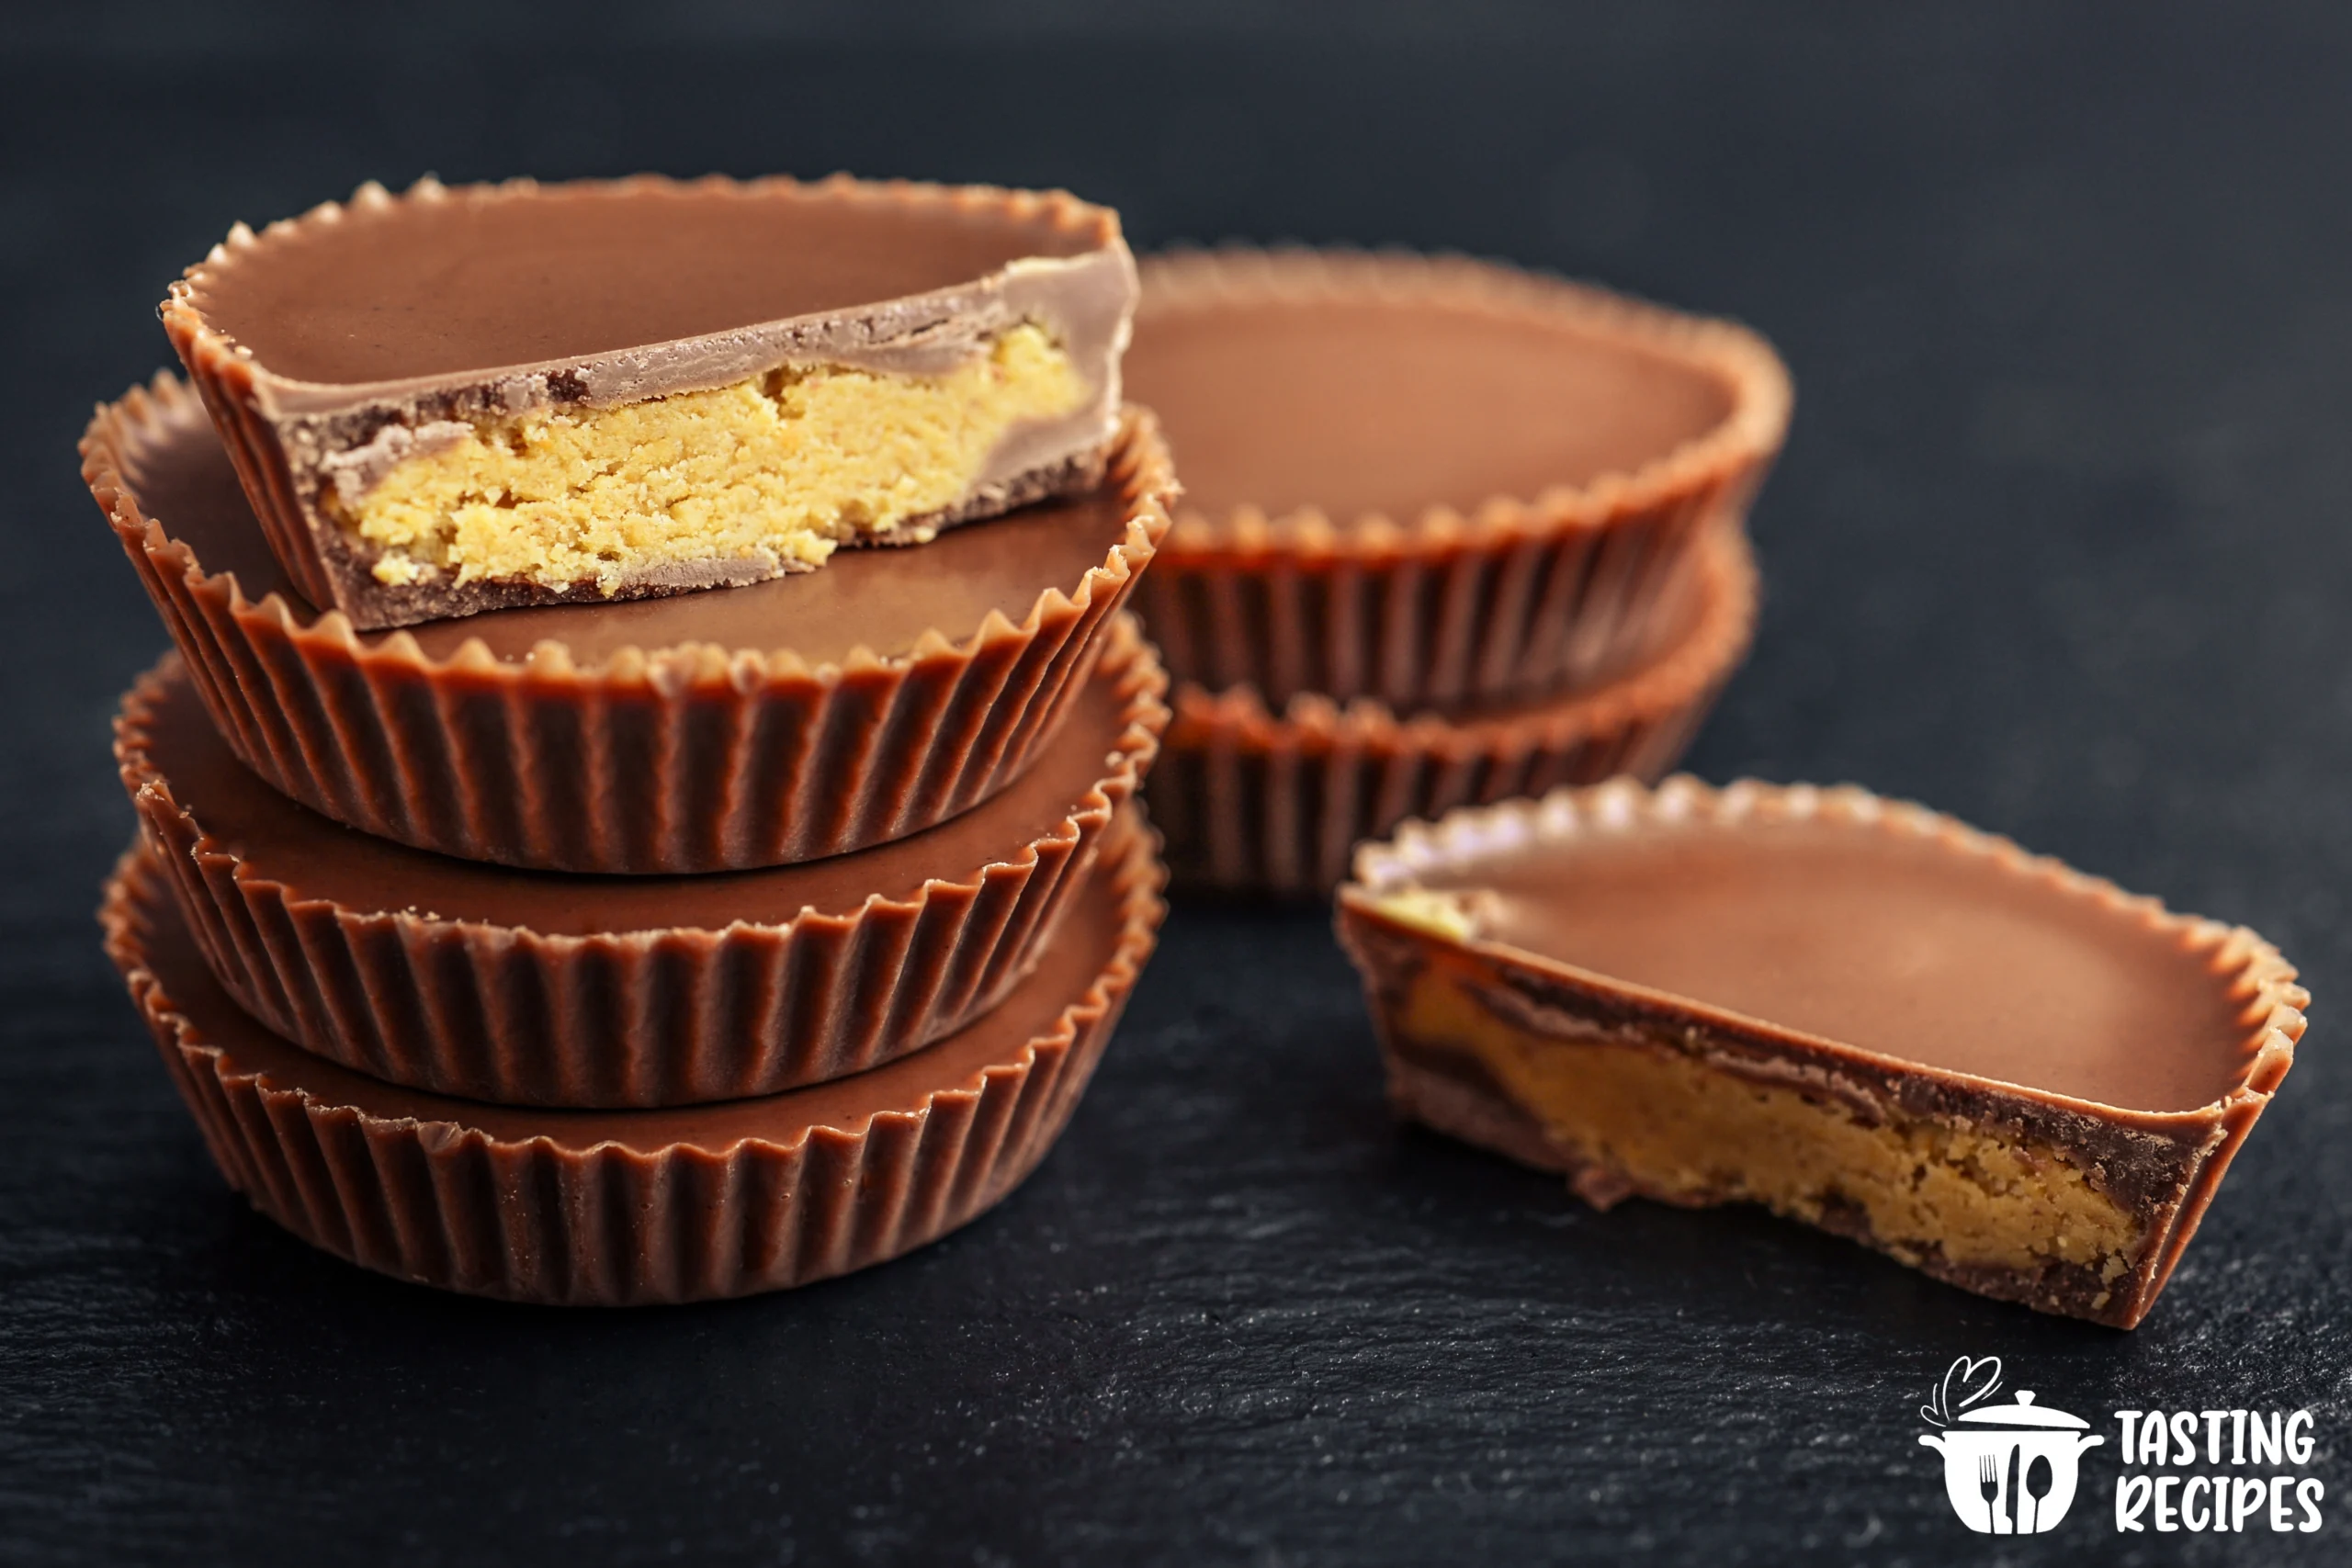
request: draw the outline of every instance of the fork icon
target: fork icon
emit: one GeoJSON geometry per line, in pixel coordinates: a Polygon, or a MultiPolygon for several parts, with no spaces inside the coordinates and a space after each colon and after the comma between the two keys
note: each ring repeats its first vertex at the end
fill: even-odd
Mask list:
{"type": "Polygon", "coordinates": [[[1988,1520],[1988,1532],[1997,1533],[2001,1520],[1996,1505],[2000,1487],[1998,1468],[1993,1456],[1988,1453],[1978,1456],[1978,1474],[1980,1494],[1986,1506],[1988,1520]]]}

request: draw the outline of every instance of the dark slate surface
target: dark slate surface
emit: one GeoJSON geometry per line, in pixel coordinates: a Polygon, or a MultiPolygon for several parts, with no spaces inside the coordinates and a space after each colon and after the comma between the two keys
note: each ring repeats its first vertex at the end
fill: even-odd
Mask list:
{"type": "MultiPolygon", "coordinates": [[[[934,1562],[1992,1561],[2000,1546],[1958,1528],[1911,1412],[1954,1355],[2002,1355],[2017,1385],[2099,1421],[2119,1406],[2314,1408],[2330,1492],[2346,1487],[2352,1085],[2334,1024],[2352,968],[2345,919],[2352,754],[2352,26],[2343,9],[1949,7],[1922,18],[1657,4],[1584,17],[1478,0],[1431,10],[1377,5],[1335,25],[1210,4],[1106,17],[1052,0],[903,10],[903,33],[845,4],[782,16],[703,0],[518,26],[475,7],[13,6],[0,56],[0,271],[6,271],[3,802],[13,849],[0,910],[0,1560],[14,1562],[934,1562]],[[1089,1101],[1040,1175],[990,1219],[897,1267],[786,1297],[684,1311],[571,1315],[446,1298],[360,1273],[295,1245],[222,1190],[96,946],[95,886],[130,826],[106,753],[113,695],[162,646],[155,621],[76,483],[70,449],[85,411],[168,355],[151,311],[165,280],[238,218],[266,220],[374,177],[842,166],[1069,186],[1124,206],[1139,243],[1232,234],[1458,247],[1561,268],[1753,321],[1784,346],[1802,389],[1793,444],[1756,518],[1770,596],[1758,650],[1692,759],[1703,774],[1851,780],[1924,799],[2182,906],[2261,928],[2306,967],[2320,1022],[2153,1320],[2127,1337],[1974,1300],[1826,1238],[1747,1213],[1584,1212],[1555,1182],[1388,1122],[1352,981],[1318,916],[1182,906],[1089,1101]]],[[[2116,1536],[2111,1438],[2044,1558],[2343,1562],[2352,1495],[2330,1496],[2319,1535],[2116,1536]]]]}

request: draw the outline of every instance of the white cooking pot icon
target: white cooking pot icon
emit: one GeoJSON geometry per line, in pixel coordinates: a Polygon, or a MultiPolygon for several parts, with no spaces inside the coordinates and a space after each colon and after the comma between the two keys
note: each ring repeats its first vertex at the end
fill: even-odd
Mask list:
{"type": "Polygon", "coordinates": [[[2087,1434],[2087,1422],[2064,1412],[2033,1404],[2034,1393],[2020,1390],[2012,1404],[1984,1406],[1964,1412],[1952,1430],[1919,1435],[1918,1442],[1943,1453],[1947,1493],[1958,1517],[1974,1532],[2000,1534],[2037,1533],[2050,1529],[2064,1518],[2077,1491],[2079,1453],[2104,1441],[2104,1436],[2087,1434]]]}

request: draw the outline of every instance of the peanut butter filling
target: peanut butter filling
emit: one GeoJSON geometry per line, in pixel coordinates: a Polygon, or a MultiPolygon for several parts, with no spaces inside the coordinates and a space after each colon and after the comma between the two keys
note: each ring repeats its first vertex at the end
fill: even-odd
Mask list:
{"type": "Polygon", "coordinates": [[[397,586],[445,572],[458,582],[522,580],[557,590],[590,581],[608,595],[631,581],[727,560],[821,566],[840,543],[914,525],[913,538],[931,536],[920,521],[956,506],[989,479],[990,457],[1023,424],[1074,413],[1092,393],[1069,353],[1039,326],[1023,323],[993,339],[987,350],[941,376],[894,375],[839,365],[788,367],[735,385],[614,407],[537,412],[515,421],[479,424],[437,442],[421,431],[417,450],[356,497],[331,491],[322,507],[377,551],[376,580],[397,586]]]}
{"type": "Polygon", "coordinates": [[[1785,1215],[1820,1224],[1832,1212],[1861,1215],[1874,1242],[1909,1265],[1934,1250],[1950,1264],[2032,1271],[2052,1261],[2093,1268],[2109,1282],[2125,1274],[2143,1240],[2143,1226],[2056,1151],[1972,1126],[1895,1117],[1866,1122],[1846,1105],[1741,1077],[1676,1048],[1541,1033],[1498,1017],[1447,975],[1432,967],[1415,978],[1393,1027],[1403,1040],[1468,1055],[1566,1152],[1657,1196],[1686,1202],[1755,1201],[1785,1215]]]}

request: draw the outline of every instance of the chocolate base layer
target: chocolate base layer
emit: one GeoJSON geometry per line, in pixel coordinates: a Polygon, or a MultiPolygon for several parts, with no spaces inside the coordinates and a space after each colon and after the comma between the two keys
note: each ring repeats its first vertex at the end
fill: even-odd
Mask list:
{"type": "Polygon", "coordinates": [[[585,877],[457,861],[370,837],[309,812],[243,769],[217,735],[174,655],[132,689],[117,725],[117,757],[146,838],[219,981],[246,1011],[312,1053],[390,1082],[480,1100],[582,1108],[685,1104],[767,1094],[871,1068],[957,1030],[995,1005],[1037,960],[1158,749],[1167,682],[1130,618],[1121,618],[1098,667],[1046,752],[1014,784],[945,824],[843,857],[717,877],[585,877]]]}
{"type": "Polygon", "coordinates": [[[854,551],[821,571],[687,598],[503,611],[363,637],[337,613],[312,610],[277,567],[204,412],[177,380],[162,378],[99,412],[84,441],[85,473],[228,742],[253,771],[307,807],[368,833],[465,859],[582,873],[691,874],[767,866],[842,853],[931,827],[984,799],[1023,770],[1055,729],[1167,526],[1176,480],[1148,414],[1130,412],[1097,491],[1023,509],[914,550],[854,551]]]}
{"type": "Polygon", "coordinates": [[[1141,604],[1174,677],[1213,691],[1249,684],[1276,711],[1297,697],[1372,698],[1404,712],[1536,699],[1589,687],[1644,663],[1679,630],[1677,597],[1712,526],[1742,519],[1783,438],[1792,400],[1786,371],[1767,344],[1745,329],[1488,264],[1392,254],[1226,249],[1148,258],[1126,384],[1160,414],[1183,457],[1188,494],[1141,604]]]}
{"type": "Polygon", "coordinates": [[[1577,1191],[1600,1208],[1634,1194],[1685,1205],[1756,1201],[1977,1293],[2129,1329],[2158,1297],[2230,1162],[2290,1066],[2307,998],[2276,952],[2252,934],[2179,916],[1930,814],[1846,792],[1742,785],[1718,793],[1679,779],[1652,793],[1623,784],[1453,815],[1364,850],[1339,907],[1340,935],[1363,973],[1399,1111],[1527,1164],[1567,1173],[1577,1191]],[[1809,1011],[1804,1028],[1732,1010],[1724,996],[1809,1011]]]}
{"type": "Polygon", "coordinates": [[[1495,706],[1465,716],[1397,715],[1366,699],[1343,705],[1302,696],[1276,714],[1248,689],[1216,694],[1180,684],[1165,750],[1150,786],[1154,813],[1167,837],[1169,860],[1179,886],[1287,897],[1325,896],[1345,877],[1355,845],[1412,818],[1623,773],[1655,780],[1679,758],[1750,644],[1757,608],[1757,579],[1745,536],[1725,527],[1702,548],[1678,637],[1646,662],[1599,688],[1562,697],[1495,706]]]}
{"type": "Polygon", "coordinates": [[[1069,1120],[1154,942],[1162,909],[1149,830],[1130,807],[1131,830],[1114,842],[1051,953],[997,1010],[948,1040],[869,1073],[793,1093],[682,1111],[568,1111],[492,1107],[391,1087],[298,1051],[240,1011],[216,985],[145,851],[134,849],[109,884],[102,916],[108,947],[225,1179],[266,1214],[316,1247],[393,1277],[447,1290],[548,1304],[623,1305],[697,1301],[787,1288],[877,1264],[924,1245],[988,1211],[1035,1167],[1069,1120]]]}
{"type": "MultiPolygon", "coordinates": [[[[938,375],[1024,321],[1049,329],[1088,389],[1071,413],[1010,431],[958,500],[926,519],[931,526],[976,518],[1077,485],[1114,429],[1136,276],[1114,213],[1063,194],[832,180],[675,181],[642,176],[624,181],[447,188],[428,179],[398,197],[376,186],[255,234],[242,225],[171,289],[162,319],[228,446],[271,547],[305,597],[369,630],[498,608],[603,596],[594,583],[558,587],[515,579],[390,584],[371,574],[379,551],[327,513],[338,469],[369,479],[437,433],[548,411],[593,410],[747,381],[777,368],[837,366],[888,375],[938,375]]],[[[635,576],[621,592],[641,597],[758,581],[793,570],[783,560],[712,560],[635,576]]]]}

